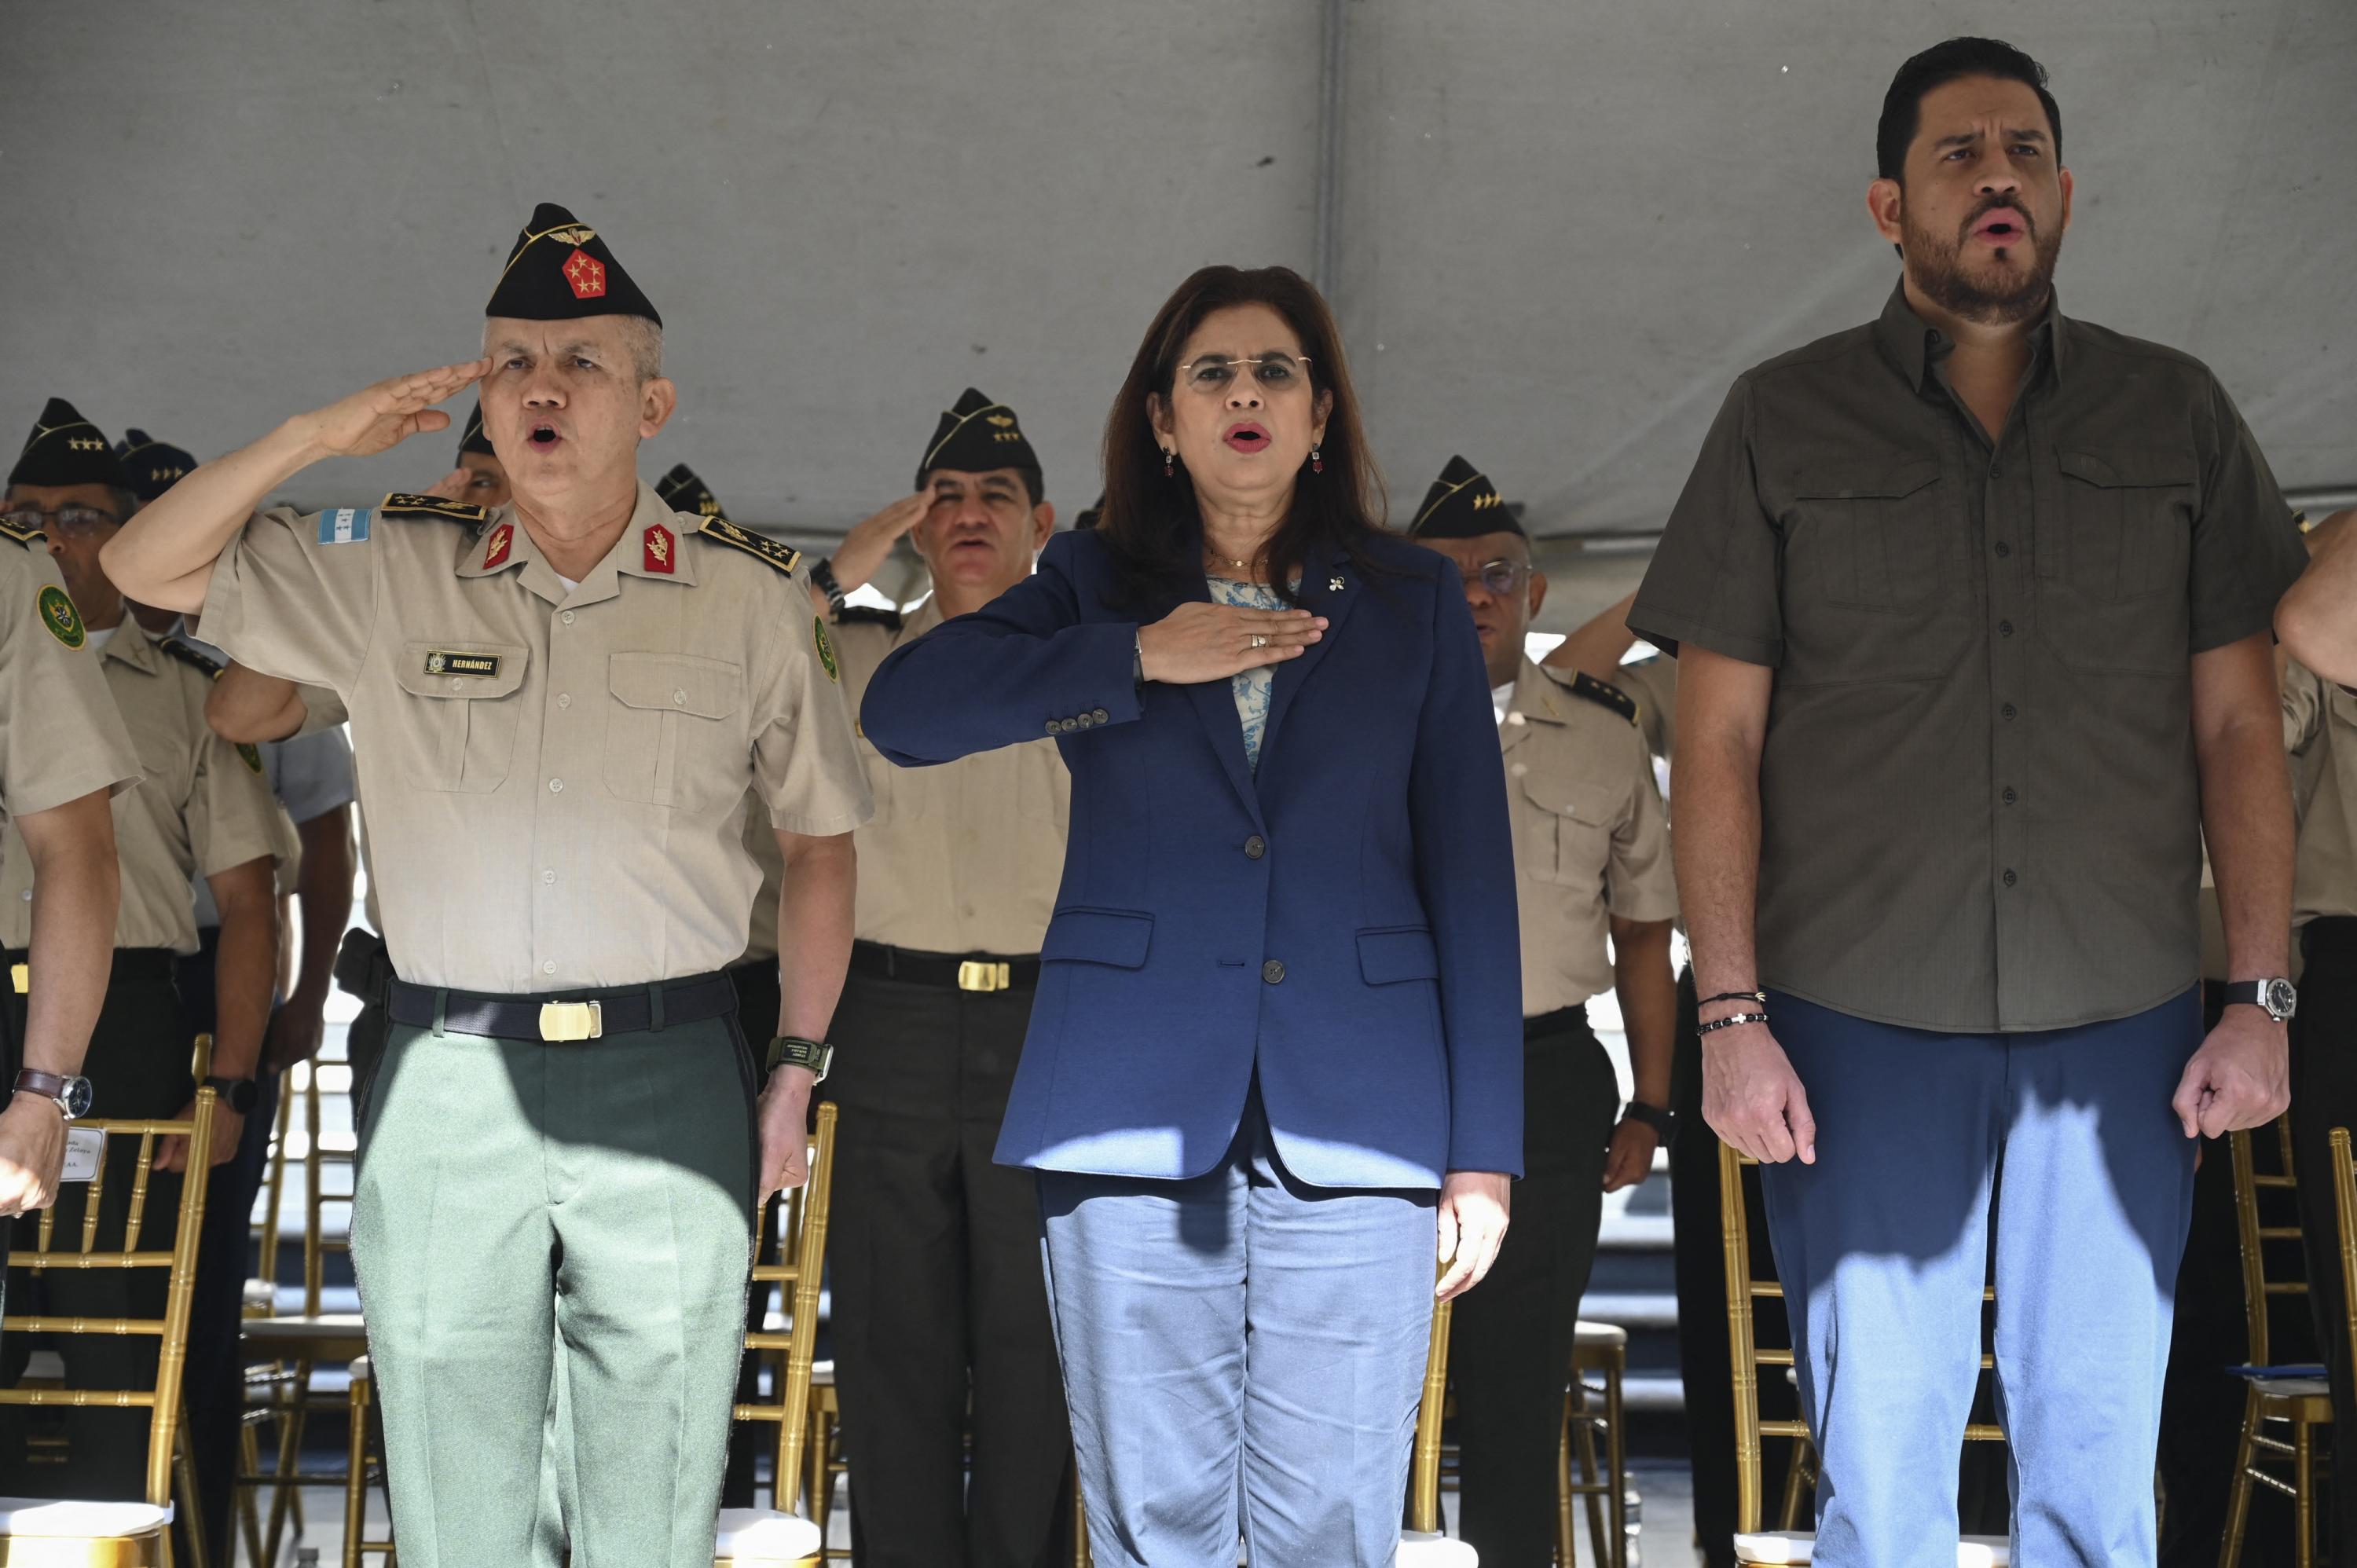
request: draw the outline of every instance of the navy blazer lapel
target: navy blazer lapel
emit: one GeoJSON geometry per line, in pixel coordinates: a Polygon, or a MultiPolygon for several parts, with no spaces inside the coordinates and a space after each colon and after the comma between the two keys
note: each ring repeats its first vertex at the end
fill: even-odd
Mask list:
{"type": "MultiPolygon", "coordinates": [[[[1241,718],[1235,705],[1233,691],[1229,679],[1189,683],[1182,688],[1190,701],[1242,803],[1251,814],[1256,827],[1265,830],[1251,765],[1244,748],[1241,718]]],[[[1208,582],[1199,575],[1171,603],[1172,607],[1189,602],[1212,603],[1208,582]]]]}
{"type": "Polygon", "coordinates": [[[1289,708],[1300,690],[1334,645],[1350,613],[1364,592],[1357,567],[1324,546],[1314,549],[1305,561],[1298,597],[1304,607],[1329,619],[1321,639],[1297,657],[1276,666],[1269,716],[1261,746],[1262,764],[1265,768],[1289,708]]]}

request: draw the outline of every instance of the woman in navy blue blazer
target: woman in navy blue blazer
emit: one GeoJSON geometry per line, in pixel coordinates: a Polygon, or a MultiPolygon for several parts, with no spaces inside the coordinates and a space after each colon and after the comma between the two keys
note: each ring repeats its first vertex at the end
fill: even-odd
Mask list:
{"type": "Polygon", "coordinates": [[[918,767],[1053,734],[1072,773],[1070,845],[1029,1029],[996,1157],[1039,1171],[1047,1270],[1096,1560],[1101,1565],[1232,1563],[1240,1524],[1254,1564],[1383,1564],[1393,1560],[1433,1298],[1436,1240],[1444,1297],[1476,1283],[1495,1256],[1522,1149],[1519,944],[1503,779],[1480,649],[1453,564],[1381,531],[1372,471],[1334,322],[1317,291],[1290,270],[1209,267],[1189,278],[1153,320],[1107,423],[1101,525],[1054,538],[1028,582],[893,653],[867,688],[863,729],[894,763],[918,767]]]}

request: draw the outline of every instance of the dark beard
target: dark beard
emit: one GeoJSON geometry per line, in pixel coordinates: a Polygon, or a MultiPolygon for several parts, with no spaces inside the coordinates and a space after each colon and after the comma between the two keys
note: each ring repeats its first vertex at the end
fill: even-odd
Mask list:
{"type": "Polygon", "coordinates": [[[1967,218],[1955,238],[1943,242],[1910,225],[1906,228],[1904,251],[1909,274],[1927,299],[1958,318],[1989,326],[2014,325],[2031,319],[2043,310],[2049,298],[2063,236],[2057,231],[2050,242],[2032,226],[2021,242],[2030,247],[2033,264],[2018,283],[1999,288],[1987,287],[1965,273],[1961,257],[1971,228],[1991,208],[2013,203],[1988,202],[1967,218]]]}

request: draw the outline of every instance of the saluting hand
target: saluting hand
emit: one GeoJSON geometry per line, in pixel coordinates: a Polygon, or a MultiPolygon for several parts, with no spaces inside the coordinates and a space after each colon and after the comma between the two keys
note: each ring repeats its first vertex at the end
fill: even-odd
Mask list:
{"type": "Polygon", "coordinates": [[[1804,1090],[1786,1054],[1765,1024],[1749,1023],[1704,1036],[1704,1120],[1723,1141],[1763,1164],[1779,1164],[1797,1157],[1804,1164],[1815,1164],[1814,1124],[1804,1090]]]}
{"type": "Polygon", "coordinates": [[[1148,681],[1176,684],[1191,684],[1226,679],[1244,671],[1297,658],[1320,639],[1329,621],[1300,608],[1267,611],[1192,601],[1177,607],[1160,622],[1142,628],[1139,641],[1144,674],[1148,681]]]}
{"type": "Polygon", "coordinates": [[[384,380],[302,418],[307,441],[323,456],[367,456],[382,452],[413,435],[447,429],[452,422],[448,414],[432,407],[487,374],[491,362],[485,358],[384,380]]]}
{"type": "Polygon", "coordinates": [[[473,478],[472,473],[463,466],[455,469],[419,493],[455,501],[464,501],[473,478]]]}
{"type": "Polygon", "coordinates": [[[764,1204],[777,1191],[802,1187],[808,1178],[807,1147],[810,1131],[810,1102],[816,1079],[809,1069],[782,1065],[771,1074],[759,1099],[758,1112],[759,1137],[759,1201],[764,1204]]]}

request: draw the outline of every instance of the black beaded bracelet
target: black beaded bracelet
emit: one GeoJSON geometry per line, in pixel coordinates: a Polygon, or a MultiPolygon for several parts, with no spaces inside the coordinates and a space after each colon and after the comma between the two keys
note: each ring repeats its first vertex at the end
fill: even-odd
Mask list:
{"type": "Polygon", "coordinates": [[[1769,1023],[1769,1015],[1764,1012],[1755,1013],[1738,1013],[1718,1020],[1700,1025],[1697,1032],[1702,1035],[1750,1023],[1769,1023]]]}

